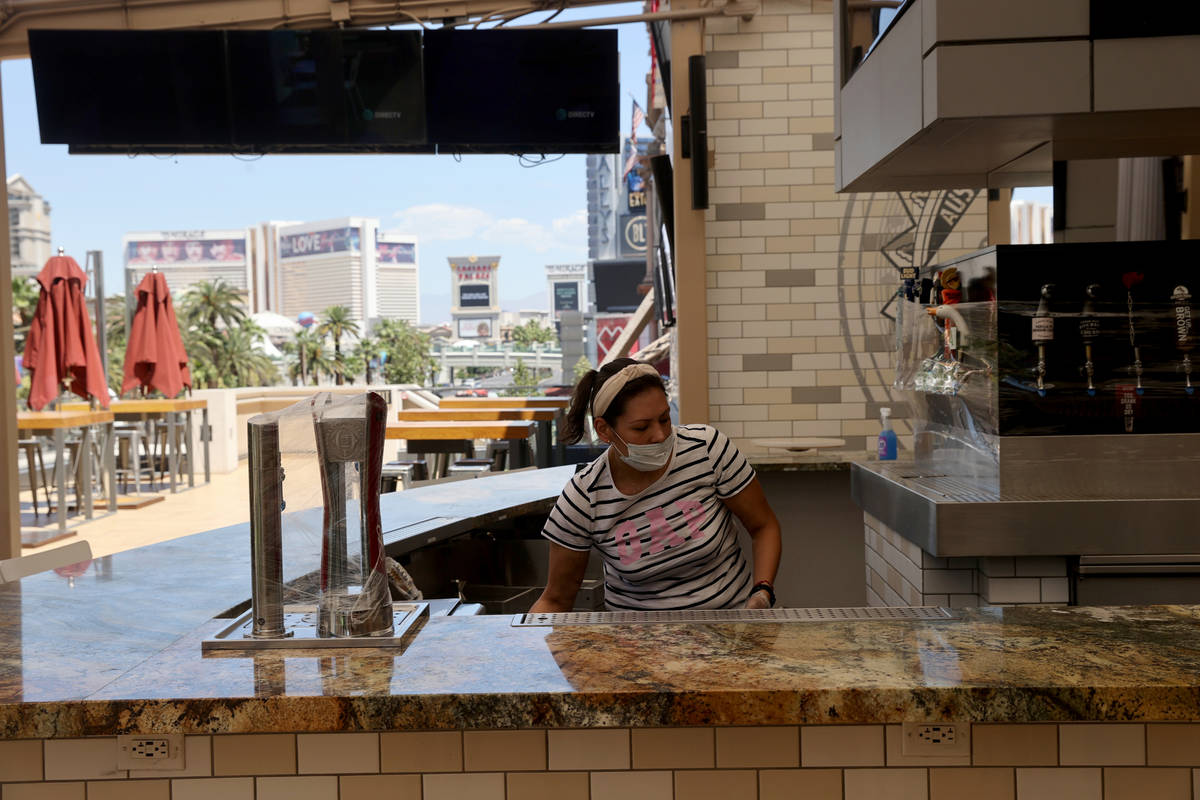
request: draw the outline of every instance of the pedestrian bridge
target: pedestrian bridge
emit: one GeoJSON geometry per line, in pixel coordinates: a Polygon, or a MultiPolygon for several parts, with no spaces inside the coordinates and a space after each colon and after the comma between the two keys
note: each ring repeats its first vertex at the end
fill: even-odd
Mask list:
{"type": "Polygon", "coordinates": [[[556,345],[534,345],[532,349],[526,350],[518,349],[511,344],[487,347],[483,346],[467,349],[444,348],[431,354],[438,363],[439,369],[439,383],[447,383],[451,381],[451,370],[472,367],[508,369],[514,368],[518,359],[527,367],[533,369],[556,369],[561,366],[562,354],[561,349],[556,345]]]}

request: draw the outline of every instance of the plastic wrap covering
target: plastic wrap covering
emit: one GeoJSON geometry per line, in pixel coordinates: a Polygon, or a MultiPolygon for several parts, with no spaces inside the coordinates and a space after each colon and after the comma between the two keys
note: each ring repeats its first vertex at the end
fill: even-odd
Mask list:
{"type": "Polygon", "coordinates": [[[997,246],[926,270],[903,284],[899,317],[896,387],[910,392],[917,464],[963,477],[993,478],[1001,492],[1024,497],[1188,497],[1200,495],[1200,403],[1193,378],[1198,290],[1193,266],[1200,261],[1200,241],[997,246]]]}
{"type": "Polygon", "coordinates": [[[998,457],[997,433],[998,417],[996,389],[997,379],[996,305],[988,301],[960,303],[946,308],[941,317],[934,315],[937,309],[906,300],[899,303],[898,321],[899,347],[895,388],[909,391],[916,456],[920,461],[930,461],[936,449],[939,463],[958,462],[957,472],[994,476],[998,457]]]}
{"type": "Polygon", "coordinates": [[[926,306],[943,307],[954,329],[954,315],[961,315],[970,329],[969,341],[955,357],[947,345],[939,358],[938,330],[907,302],[896,385],[926,394],[965,395],[964,402],[974,428],[1005,436],[1200,432],[1200,399],[1195,390],[1196,308],[1200,295],[1193,267],[1200,259],[1200,241],[997,246],[925,271],[934,288],[926,306]],[[991,369],[994,406],[982,403],[973,381],[977,369],[991,369]],[[937,294],[936,276],[949,269],[955,270],[960,287],[937,294]]]}
{"type": "Polygon", "coordinates": [[[316,637],[393,636],[393,614],[379,508],[379,492],[386,421],[386,402],[374,393],[345,398],[322,393],[280,411],[256,416],[248,422],[249,442],[253,592],[252,611],[253,638],[274,639],[292,635],[284,626],[285,610],[315,613],[316,637]],[[305,576],[284,584],[282,575],[305,576]]]}

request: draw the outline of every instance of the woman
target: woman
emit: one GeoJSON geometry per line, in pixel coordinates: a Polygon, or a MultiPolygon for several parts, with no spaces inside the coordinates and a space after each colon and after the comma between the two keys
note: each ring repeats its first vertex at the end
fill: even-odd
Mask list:
{"type": "Polygon", "coordinates": [[[774,581],[781,553],[780,527],[748,462],[721,432],[707,425],[673,426],[661,378],[652,366],[620,358],[584,376],[576,386],[563,435],[569,444],[582,438],[587,414],[591,414],[597,436],[610,445],[604,454],[575,474],[556,503],[542,533],[550,542],[548,587],[531,609],[535,612],[570,611],[594,547],[604,562],[606,604],[610,610],[656,610],[702,608],[767,608],[774,604],[774,581]],[[753,540],[753,569],[738,544],[733,515],[742,522],[753,540]]]}

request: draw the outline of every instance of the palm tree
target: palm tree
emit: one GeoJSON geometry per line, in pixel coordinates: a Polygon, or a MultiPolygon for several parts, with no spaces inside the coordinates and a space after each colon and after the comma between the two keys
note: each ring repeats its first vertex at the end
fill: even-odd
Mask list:
{"type": "Polygon", "coordinates": [[[308,362],[313,350],[319,343],[313,331],[308,328],[303,328],[297,332],[292,340],[284,343],[283,347],[284,353],[295,354],[297,358],[294,370],[290,371],[291,377],[298,377],[301,385],[307,384],[309,368],[308,362]]]}
{"type": "Polygon", "coordinates": [[[349,335],[357,336],[359,332],[359,326],[351,317],[351,311],[347,306],[337,305],[326,308],[321,314],[322,321],[317,328],[317,333],[321,336],[329,336],[333,337],[334,349],[332,359],[335,375],[336,385],[342,385],[345,368],[340,345],[342,337],[349,335]]]}
{"type": "Polygon", "coordinates": [[[364,337],[359,339],[352,354],[353,358],[362,364],[365,369],[365,380],[367,385],[372,385],[373,371],[372,361],[378,359],[380,350],[380,344],[376,339],[369,337],[364,337]]]}
{"type": "Polygon", "coordinates": [[[337,366],[321,340],[316,340],[316,344],[309,352],[307,359],[307,366],[312,379],[311,383],[315,386],[319,385],[320,375],[335,375],[337,366]]]}
{"type": "Polygon", "coordinates": [[[189,367],[194,386],[200,386],[211,389],[220,387],[222,371],[220,365],[221,334],[203,326],[194,325],[181,328],[181,337],[189,359],[189,367]]]}
{"type": "Polygon", "coordinates": [[[234,286],[219,278],[213,281],[202,281],[189,287],[183,295],[180,305],[182,315],[188,323],[205,325],[215,331],[221,322],[227,328],[241,323],[246,317],[241,294],[234,286]]]}
{"type": "Polygon", "coordinates": [[[128,336],[125,317],[126,309],[124,295],[112,295],[104,299],[104,322],[108,342],[112,343],[116,341],[127,342],[128,336]]]}
{"type": "Polygon", "coordinates": [[[14,333],[17,338],[16,347],[18,352],[23,351],[23,342],[28,333],[29,327],[36,311],[36,307],[40,296],[40,284],[33,278],[15,277],[11,279],[12,293],[12,311],[14,327],[14,333]]]}
{"type": "Polygon", "coordinates": [[[257,327],[245,325],[223,331],[220,339],[219,356],[225,373],[222,377],[222,382],[226,387],[261,385],[274,382],[277,376],[277,370],[268,357],[255,347],[257,339],[253,329],[257,327]]]}

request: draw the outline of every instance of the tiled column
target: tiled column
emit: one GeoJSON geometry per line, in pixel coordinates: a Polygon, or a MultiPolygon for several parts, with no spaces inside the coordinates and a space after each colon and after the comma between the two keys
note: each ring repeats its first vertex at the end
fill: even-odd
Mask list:
{"type": "Polygon", "coordinates": [[[883,606],[909,606],[932,605],[948,607],[968,607],[982,604],[977,587],[976,558],[940,558],[932,556],[894,530],[868,514],[864,514],[864,529],[868,604],[883,606]]]}
{"type": "Polygon", "coordinates": [[[1066,557],[940,558],[931,555],[871,515],[864,513],[864,534],[868,604],[879,606],[905,606],[934,605],[948,607],[965,607],[978,605],[1067,604],[1069,597],[1066,557]]]}
{"type": "MultiPolygon", "coordinates": [[[[704,22],[710,150],[710,207],[706,214],[708,418],[749,454],[767,452],[753,441],[759,438],[830,437],[845,439],[847,452],[872,449],[879,429],[878,406],[892,406],[898,434],[909,432],[903,407],[891,399],[888,379],[893,347],[891,323],[879,312],[895,290],[889,279],[878,277],[895,270],[884,251],[899,240],[925,195],[838,195],[834,190],[834,16],[831,0],[764,0],[754,17],[714,16],[704,22]]],[[[987,237],[986,195],[980,194],[935,253],[939,261],[977,249],[987,237]]],[[[676,198],[688,196],[677,187],[676,198]]]]}

